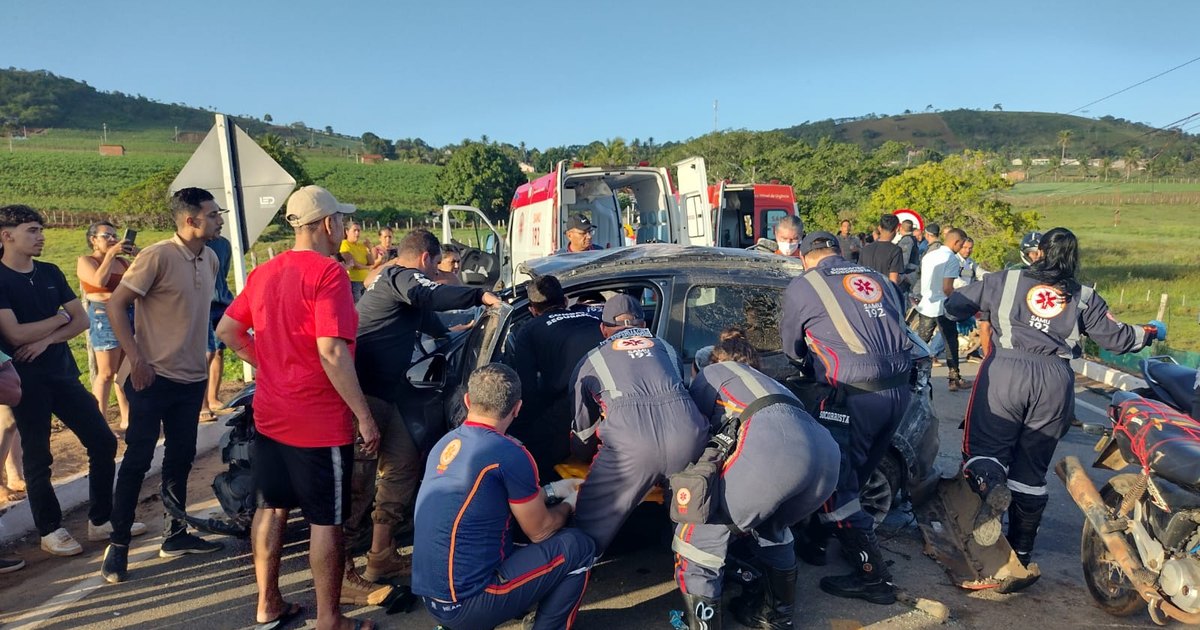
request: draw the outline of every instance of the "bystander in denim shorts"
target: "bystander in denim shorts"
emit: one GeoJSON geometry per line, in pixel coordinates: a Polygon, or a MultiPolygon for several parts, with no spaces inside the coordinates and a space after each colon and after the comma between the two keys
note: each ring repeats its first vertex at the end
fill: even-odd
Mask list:
{"type": "Polygon", "coordinates": [[[217,338],[215,332],[215,328],[219,323],[229,305],[214,303],[210,304],[210,324],[207,343],[207,353],[213,353],[219,350],[224,350],[227,346],[217,338]]]}
{"type": "MultiPolygon", "coordinates": [[[[119,345],[111,326],[107,310],[108,306],[107,302],[99,301],[89,301],[86,310],[90,320],[89,335],[90,343],[95,352],[117,349],[119,345]]],[[[127,312],[131,327],[133,326],[133,306],[131,305],[127,312]]]]}

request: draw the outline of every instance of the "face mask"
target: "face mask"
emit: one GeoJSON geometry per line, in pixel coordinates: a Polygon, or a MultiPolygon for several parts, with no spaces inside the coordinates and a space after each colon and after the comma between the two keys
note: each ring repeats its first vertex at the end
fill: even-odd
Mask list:
{"type": "Polygon", "coordinates": [[[781,254],[786,255],[792,255],[798,248],[799,243],[787,242],[779,242],[778,247],[781,254]]]}

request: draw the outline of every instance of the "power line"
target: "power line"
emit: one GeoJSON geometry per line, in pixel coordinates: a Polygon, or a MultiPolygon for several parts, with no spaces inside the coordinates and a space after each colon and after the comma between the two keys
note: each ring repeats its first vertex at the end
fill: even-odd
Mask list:
{"type": "Polygon", "coordinates": [[[1099,103],[1120,94],[1142,85],[1148,82],[1200,60],[1200,57],[1196,57],[1175,67],[1160,73],[1134,84],[1072,110],[1066,113],[1069,115],[1099,103]]]}

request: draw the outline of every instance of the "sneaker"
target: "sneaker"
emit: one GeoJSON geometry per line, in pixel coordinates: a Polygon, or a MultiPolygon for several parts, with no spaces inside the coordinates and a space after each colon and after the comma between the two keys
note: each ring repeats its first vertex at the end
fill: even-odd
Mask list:
{"type": "Polygon", "coordinates": [[[0,558],[0,574],[11,573],[23,568],[26,564],[24,560],[19,558],[0,558]]]}
{"type": "Polygon", "coordinates": [[[223,544],[215,542],[211,542],[187,532],[183,532],[165,539],[160,548],[159,556],[164,558],[177,557],[188,554],[199,554],[212,553],[223,549],[223,544]]]}
{"type": "Polygon", "coordinates": [[[392,578],[410,576],[412,572],[412,563],[411,556],[403,556],[390,549],[379,553],[367,552],[367,564],[362,576],[367,582],[383,583],[392,578]]]}
{"type": "Polygon", "coordinates": [[[127,578],[128,556],[128,545],[110,544],[106,547],[102,562],[100,574],[107,582],[113,584],[123,582],[127,578]]]}
{"type": "Polygon", "coordinates": [[[70,534],[66,529],[61,527],[46,536],[41,537],[41,548],[45,551],[53,555],[62,556],[74,556],[82,553],[82,547],[70,534]]]}
{"type": "Polygon", "coordinates": [[[948,387],[949,391],[969,391],[972,387],[972,383],[959,377],[959,378],[950,379],[948,382],[948,387]]]}
{"type": "MultiPolygon", "coordinates": [[[[92,542],[109,540],[113,530],[110,520],[100,525],[94,525],[89,520],[87,539],[92,542]]],[[[135,522],[131,524],[130,532],[131,536],[138,536],[144,534],[147,530],[145,524],[140,522],[135,522]]]]}
{"type": "Polygon", "coordinates": [[[344,575],[340,598],[340,604],[344,605],[365,606],[380,606],[391,595],[395,587],[391,585],[380,586],[367,581],[354,570],[352,565],[348,565],[344,575]]]}

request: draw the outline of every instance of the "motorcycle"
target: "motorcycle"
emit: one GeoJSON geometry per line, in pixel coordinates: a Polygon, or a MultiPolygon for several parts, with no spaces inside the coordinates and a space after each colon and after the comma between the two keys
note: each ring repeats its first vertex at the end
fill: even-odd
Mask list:
{"type": "Polygon", "coordinates": [[[1140,361],[1142,375],[1148,387],[1133,391],[1144,397],[1160,401],[1186,414],[1191,411],[1197,383],[1197,369],[1179,365],[1172,356],[1153,356],[1140,361]]]}
{"type": "Polygon", "coordinates": [[[1080,552],[1086,587],[1100,608],[1113,616],[1129,616],[1145,606],[1153,622],[1164,626],[1171,618],[1188,624],[1200,624],[1200,424],[1169,405],[1121,390],[1113,395],[1108,411],[1109,425],[1084,424],[1084,432],[1100,435],[1094,467],[1117,471],[1136,465],[1136,471],[1115,475],[1098,490],[1077,458],[1070,455],[1059,462],[1055,470],[1085,515],[1080,552]]]}

